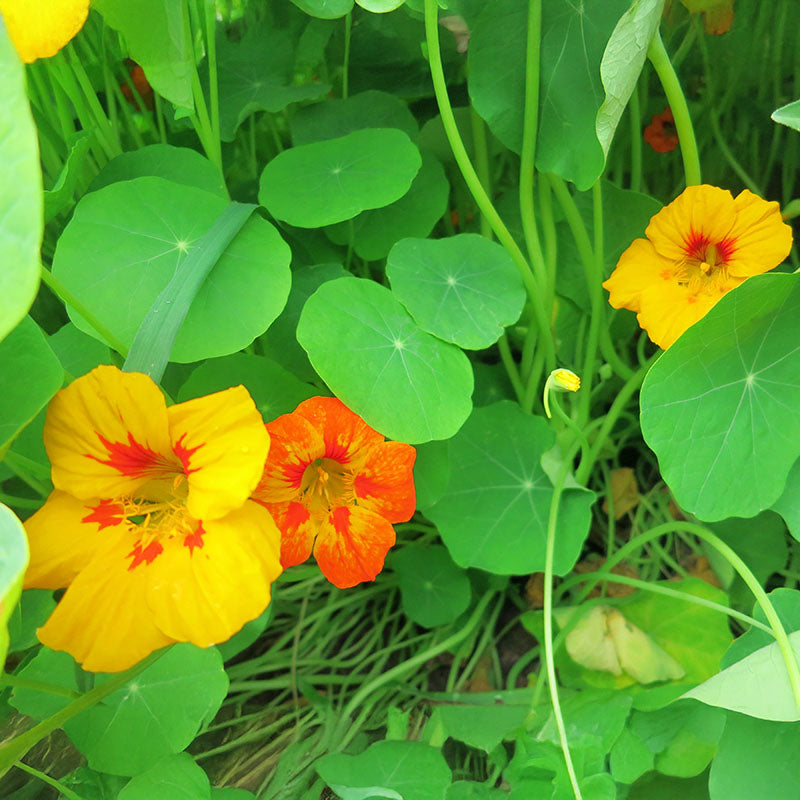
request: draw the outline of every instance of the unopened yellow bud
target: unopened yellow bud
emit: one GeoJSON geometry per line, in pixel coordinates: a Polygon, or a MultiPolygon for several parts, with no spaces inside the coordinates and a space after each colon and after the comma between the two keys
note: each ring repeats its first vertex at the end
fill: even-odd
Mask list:
{"type": "Polygon", "coordinates": [[[570,370],[564,368],[560,368],[552,371],[551,375],[553,388],[564,391],[576,392],[580,389],[581,381],[579,376],[570,370]]]}

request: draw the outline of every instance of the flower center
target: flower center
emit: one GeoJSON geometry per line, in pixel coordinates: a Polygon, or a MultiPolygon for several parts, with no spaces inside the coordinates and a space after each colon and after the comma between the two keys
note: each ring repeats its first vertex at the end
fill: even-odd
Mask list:
{"type": "Polygon", "coordinates": [[[687,286],[691,294],[703,292],[725,291],[728,279],[727,265],[734,250],[734,241],[726,239],[713,243],[707,235],[691,232],[685,243],[686,257],[677,264],[675,276],[680,284],[687,286]]]}
{"type": "Polygon", "coordinates": [[[323,457],[313,461],[305,468],[301,481],[300,492],[303,503],[312,511],[327,513],[335,506],[352,505],[355,499],[352,473],[339,462],[331,458],[323,457]]]}

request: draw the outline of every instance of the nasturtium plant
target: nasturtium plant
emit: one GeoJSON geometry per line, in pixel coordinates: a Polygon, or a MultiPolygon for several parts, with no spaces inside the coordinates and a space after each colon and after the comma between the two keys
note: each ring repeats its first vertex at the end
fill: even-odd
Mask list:
{"type": "Polygon", "coordinates": [[[0,797],[84,800],[529,800],[720,800],[795,795],[800,689],[800,358],[798,354],[800,133],[795,86],[800,37],[794,0],[591,0],[57,0],[0,0],[0,342],[0,797]]]}

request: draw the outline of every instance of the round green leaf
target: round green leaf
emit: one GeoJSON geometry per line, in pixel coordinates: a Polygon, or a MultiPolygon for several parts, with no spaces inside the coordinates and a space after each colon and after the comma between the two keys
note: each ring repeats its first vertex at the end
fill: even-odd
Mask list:
{"type": "Polygon", "coordinates": [[[356,4],[368,11],[375,13],[385,13],[399,8],[406,0],[356,0],[356,4]]]}
{"type": "Polygon", "coordinates": [[[26,535],[21,522],[8,507],[0,502],[0,664],[4,663],[9,643],[9,636],[7,625],[10,616],[17,602],[21,590],[23,575],[28,563],[29,556],[26,535]]]}
{"type": "Polygon", "coordinates": [[[0,316],[0,341],[23,319],[32,304],[38,290],[40,269],[40,248],[43,226],[43,203],[42,176],[39,158],[37,134],[29,107],[25,81],[25,70],[0,20],[0,84],[3,88],[3,99],[0,111],[0,161],[2,168],[4,190],[0,196],[0,316]]]}
{"type": "Polygon", "coordinates": [[[322,19],[335,19],[343,16],[353,9],[354,0],[291,0],[295,5],[310,15],[322,19]]]}
{"type": "Polygon", "coordinates": [[[0,374],[2,378],[2,389],[0,393],[0,450],[16,436],[40,412],[62,385],[64,377],[64,371],[48,343],[42,330],[30,317],[26,317],[0,345],[0,374]]]}
{"type": "Polygon", "coordinates": [[[730,516],[749,517],[770,506],[781,496],[790,469],[800,454],[800,351],[797,347],[797,321],[800,310],[800,276],[792,274],[768,274],[749,278],[744,284],[722,297],[706,316],[688,330],[650,369],[641,392],[641,424],[645,440],[658,456],[662,474],[680,505],[703,520],[716,521],[730,516]]]}
{"type": "MultiPolygon", "coordinates": [[[[475,567],[499,574],[524,574],[544,570],[546,533],[553,487],[540,462],[542,455],[553,447],[556,437],[544,419],[526,414],[515,403],[504,401],[493,405],[476,408],[461,430],[449,443],[451,473],[449,487],[440,501],[426,511],[426,515],[435,523],[455,562],[463,567],[475,567]]],[[[557,524],[554,567],[556,574],[563,575],[574,565],[589,530],[594,493],[581,489],[568,489],[563,493],[557,524]]]]}
{"type": "Polygon", "coordinates": [[[181,753],[163,759],[132,779],[119,793],[119,800],[210,800],[211,790],[209,779],[202,768],[198,766],[189,754],[181,753]]]}
{"type": "Polygon", "coordinates": [[[359,755],[331,754],[320,757],[314,765],[319,775],[340,797],[360,798],[386,797],[407,800],[440,800],[452,779],[451,772],[440,750],[418,741],[377,741],[359,755]],[[372,792],[368,794],[357,794],[351,790],[370,788],[372,792]]]}
{"type": "Polygon", "coordinates": [[[390,438],[413,443],[450,438],[458,429],[470,413],[473,379],[470,364],[463,352],[421,330],[388,289],[370,280],[341,278],[322,285],[306,302],[297,329],[297,337],[315,369],[336,395],[371,426],[390,438]]]}
{"type": "Polygon", "coordinates": [[[464,571],[453,563],[446,549],[440,546],[412,546],[401,548],[392,555],[390,565],[398,576],[403,608],[408,617],[424,627],[432,628],[452,622],[467,609],[471,595],[470,581],[464,571]]]}
{"type": "MultiPolygon", "coordinates": [[[[32,681],[44,682],[77,693],[77,684],[76,677],[81,671],[72,657],[66,652],[52,650],[42,646],[35,655],[17,674],[22,678],[32,681]]],[[[42,720],[56,713],[67,706],[72,701],[67,693],[61,695],[50,692],[46,693],[23,687],[15,687],[9,704],[21,712],[37,720],[42,720]]]]}
{"type": "Polygon", "coordinates": [[[365,210],[385,206],[397,200],[407,192],[421,165],[421,155],[404,131],[388,128],[376,128],[356,131],[345,136],[285,150],[268,163],[261,176],[259,200],[275,218],[299,227],[314,228],[350,219],[365,210]]]}
{"type": "MultiPolygon", "coordinates": [[[[73,217],[60,238],[54,258],[54,275],[124,344],[129,347],[143,318],[174,273],[228,204],[222,197],[156,177],[144,177],[111,185],[84,197],[78,204],[73,217]]],[[[290,250],[270,222],[253,215],[230,244],[199,291],[178,334],[171,357],[174,361],[189,362],[240,351],[264,331],[284,307],[290,286],[290,250]]],[[[93,328],[72,308],[69,314],[78,329],[99,338],[93,328]]]]}
{"type": "Polygon", "coordinates": [[[394,203],[379,209],[366,211],[356,217],[352,222],[345,222],[326,228],[326,234],[335,242],[342,245],[348,244],[351,237],[355,253],[368,262],[386,257],[394,244],[403,238],[413,236],[424,237],[431,233],[436,223],[446,211],[450,188],[441,164],[432,155],[425,153],[422,165],[407,194],[394,203]]]}
{"type": "Polygon", "coordinates": [[[137,775],[161,758],[182,751],[193,740],[202,724],[213,717],[226,696],[228,681],[220,654],[215,648],[201,649],[189,644],[176,644],[158,660],[121,689],[65,724],[64,729],[77,748],[86,756],[92,769],[117,775],[137,775]]]}
{"type": "Polygon", "coordinates": [[[179,402],[224,390],[240,383],[249,391],[265,421],[269,422],[279,416],[294,411],[299,403],[319,393],[314,387],[299,380],[274,361],[261,356],[239,353],[218,359],[212,359],[197,367],[180,389],[177,398],[179,402]]]}
{"type": "Polygon", "coordinates": [[[177,147],[165,144],[155,144],[123,153],[113,159],[99,172],[90,185],[89,191],[96,191],[115,182],[130,180],[141,177],[160,177],[176,183],[194,187],[227,198],[227,192],[223,183],[221,174],[214,164],[195,150],[187,147],[177,147]]]}
{"type": "Polygon", "coordinates": [[[13,652],[22,650],[32,647],[38,643],[36,632],[39,626],[43,625],[54,609],[55,603],[52,590],[29,589],[23,591],[19,603],[14,610],[9,620],[8,627],[10,638],[9,650],[13,652]]]}
{"type": "Polygon", "coordinates": [[[387,272],[394,294],[406,307],[420,327],[440,338],[468,349],[484,349],[499,339],[505,327],[518,319],[525,303],[526,293],[519,271],[504,248],[480,235],[466,233],[443,239],[403,239],[392,248],[387,261],[387,272]]]}
{"type": "Polygon", "coordinates": [[[412,138],[416,137],[419,129],[416,119],[402,100],[393,94],[376,90],[369,90],[344,98],[337,98],[299,108],[291,118],[290,125],[293,146],[297,146],[344,136],[355,131],[370,128],[398,128],[412,138]]]}

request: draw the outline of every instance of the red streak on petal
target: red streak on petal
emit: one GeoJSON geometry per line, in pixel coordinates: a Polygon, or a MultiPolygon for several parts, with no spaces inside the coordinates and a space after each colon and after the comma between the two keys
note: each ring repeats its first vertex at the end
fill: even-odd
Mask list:
{"type": "Polygon", "coordinates": [[[724,239],[717,243],[716,246],[717,254],[723,264],[727,264],[736,249],[736,239],[724,239]]]}
{"type": "Polygon", "coordinates": [[[343,506],[338,506],[330,513],[330,520],[337,532],[343,535],[349,535],[349,530],[350,508],[343,506]]]}
{"type": "Polygon", "coordinates": [[[152,541],[146,547],[142,548],[140,542],[137,542],[133,549],[127,556],[133,559],[128,569],[130,571],[143,563],[150,564],[155,560],[155,558],[163,552],[163,547],[157,541],[152,541]]]}
{"type": "Polygon", "coordinates": [[[287,464],[282,470],[284,480],[293,488],[299,489],[301,485],[304,473],[310,462],[301,462],[296,464],[287,464]]]}
{"type": "Polygon", "coordinates": [[[325,457],[336,461],[342,464],[347,464],[350,460],[348,449],[345,445],[340,444],[336,442],[326,442],[325,451],[325,457]]]}
{"type": "Polygon", "coordinates": [[[115,526],[121,523],[124,518],[124,511],[123,507],[112,500],[103,500],[96,506],[85,506],[92,512],[81,519],[81,522],[87,523],[94,522],[98,523],[98,531],[102,530],[107,527],[115,526]]]}
{"type": "Polygon", "coordinates": [[[193,555],[194,548],[201,548],[205,545],[202,536],[206,533],[202,525],[202,521],[199,521],[196,529],[193,533],[189,534],[184,538],[183,545],[190,549],[190,556],[193,555]]]}
{"type": "Polygon", "coordinates": [[[380,494],[380,485],[371,478],[365,475],[356,475],[354,482],[354,486],[357,497],[376,496],[380,494]]]}
{"type": "Polygon", "coordinates": [[[136,441],[132,434],[128,432],[128,443],[118,442],[111,442],[100,434],[95,432],[99,439],[108,452],[109,458],[105,460],[91,454],[84,454],[86,457],[117,470],[120,474],[136,478],[148,475],[172,472],[175,467],[167,458],[136,441]]]}
{"type": "Polygon", "coordinates": [[[193,472],[197,472],[200,467],[190,468],[189,463],[192,455],[206,444],[202,442],[194,448],[188,448],[183,445],[183,441],[187,433],[183,433],[173,447],[173,451],[180,461],[183,466],[184,472],[187,476],[193,472]]]}
{"type": "Polygon", "coordinates": [[[684,243],[688,257],[694,259],[703,260],[705,250],[710,243],[708,237],[691,229],[684,243]]]}
{"type": "Polygon", "coordinates": [[[307,508],[299,502],[291,502],[288,507],[285,519],[285,527],[287,531],[294,531],[309,520],[310,514],[307,508]]]}

